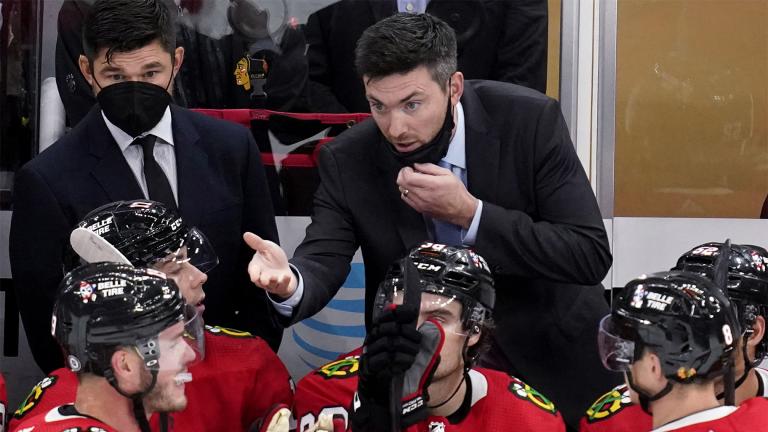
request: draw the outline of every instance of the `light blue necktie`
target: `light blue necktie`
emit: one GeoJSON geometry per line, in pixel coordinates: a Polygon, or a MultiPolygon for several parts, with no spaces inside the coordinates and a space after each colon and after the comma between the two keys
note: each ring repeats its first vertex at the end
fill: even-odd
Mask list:
{"type": "MultiPolygon", "coordinates": [[[[462,246],[462,228],[461,226],[438,220],[439,219],[433,219],[434,231],[434,238],[437,242],[451,246],[462,246]]],[[[459,167],[453,165],[448,162],[442,160],[437,164],[444,168],[449,169],[466,185],[466,171],[459,167]]]]}

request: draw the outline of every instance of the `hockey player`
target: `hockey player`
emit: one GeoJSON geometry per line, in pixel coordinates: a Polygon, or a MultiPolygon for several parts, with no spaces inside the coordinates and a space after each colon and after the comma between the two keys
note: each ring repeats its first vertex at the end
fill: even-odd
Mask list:
{"type": "MultiPolygon", "coordinates": [[[[763,398],[752,398],[738,406],[721,406],[716,397],[716,379],[724,374],[732,353],[736,348],[740,331],[735,309],[719,288],[709,280],[693,273],[673,271],[641,277],[630,282],[614,302],[613,311],[600,323],[599,340],[600,353],[604,363],[609,369],[625,372],[627,383],[643,410],[652,414],[652,431],[716,431],[760,430],[768,420],[768,402],[763,398]]],[[[643,430],[640,424],[632,430],[643,430]]]]}
{"type": "MultiPolygon", "coordinates": [[[[246,431],[255,423],[266,424],[273,407],[279,404],[291,406],[293,398],[293,387],[289,374],[279,359],[263,340],[246,332],[205,325],[206,358],[190,367],[195,380],[187,385],[188,409],[172,415],[175,429],[185,431],[246,431]]],[[[202,314],[204,310],[204,284],[207,278],[204,272],[216,265],[217,259],[212,247],[200,231],[187,226],[177,212],[158,202],[140,200],[111,203],[92,211],[72,234],[73,249],[86,261],[118,260],[138,266],[147,266],[162,271],[177,283],[184,298],[202,314]]],[[[76,381],[66,369],[59,369],[43,380],[14,415],[14,422],[41,408],[73,401],[76,381]]],[[[157,431],[157,424],[154,420],[152,427],[157,431]]]]}
{"type": "MultiPolygon", "coordinates": [[[[17,431],[119,431],[124,432],[149,431],[148,419],[152,414],[182,410],[186,407],[185,384],[192,379],[187,367],[198,356],[203,354],[201,345],[194,351],[189,341],[201,342],[202,326],[193,307],[186,305],[175,283],[160,272],[122,264],[101,262],[80,267],[65,276],[61,284],[52,319],[52,332],[64,351],[69,368],[77,374],[76,398],[69,404],[48,409],[26,419],[16,426],[17,431]]],[[[161,413],[161,426],[167,426],[167,418],[161,413]]]]}
{"type": "MultiPolygon", "coordinates": [[[[768,304],[768,272],[766,268],[768,261],[768,251],[761,247],[750,245],[735,245],[730,245],[728,279],[728,296],[736,307],[742,332],[737,349],[734,353],[734,364],[736,380],[735,401],[737,405],[750,398],[757,396],[768,397],[768,371],[757,366],[765,357],[768,352],[768,338],[765,338],[765,326],[768,304]]],[[[599,398],[588,410],[580,425],[580,432],[629,432],[651,429],[651,416],[631,402],[629,388],[624,384],[613,389],[599,398]]],[[[711,243],[701,244],[682,255],[674,269],[694,272],[712,279],[714,270],[714,264],[723,243],[711,243]]],[[[722,383],[718,381],[716,387],[718,398],[722,399],[722,383]]]]}
{"type": "Polygon", "coordinates": [[[348,430],[359,431],[399,430],[416,431],[498,430],[535,431],[564,431],[565,427],[559,412],[549,400],[523,382],[502,372],[471,367],[489,341],[495,295],[492,277],[484,260],[472,251],[428,243],[412,250],[409,256],[392,264],[376,295],[374,310],[374,323],[363,348],[326,365],[308,375],[298,383],[294,410],[298,432],[306,432],[319,416],[331,415],[336,432],[348,430]],[[403,376],[402,392],[396,392],[392,382],[397,382],[403,376]],[[397,411],[389,411],[394,391],[397,411]],[[392,428],[391,420],[401,416],[401,421],[392,428]]]}

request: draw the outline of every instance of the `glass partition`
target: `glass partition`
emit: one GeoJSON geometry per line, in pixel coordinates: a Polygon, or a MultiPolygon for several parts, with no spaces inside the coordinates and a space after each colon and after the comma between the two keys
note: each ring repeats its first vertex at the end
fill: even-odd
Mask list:
{"type": "Polygon", "coordinates": [[[617,18],[614,216],[759,218],[768,190],[768,145],[766,124],[768,85],[768,2],[747,0],[617,0],[617,18]]]}

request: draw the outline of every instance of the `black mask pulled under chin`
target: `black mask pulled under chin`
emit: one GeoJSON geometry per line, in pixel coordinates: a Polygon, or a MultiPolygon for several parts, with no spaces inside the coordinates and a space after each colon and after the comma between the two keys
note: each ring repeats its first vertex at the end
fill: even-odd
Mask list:
{"type": "Polygon", "coordinates": [[[447,153],[451,141],[454,122],[450,96],[449,98],[445,118],[442,126],[435,137],[428,143],[413,151],[405,153],[397,151],[393,145],[385,140],[382,135],[382,141],[397,161],[403,166],[411,166],[415,163],[430,163],[437,164],[447,153]]]}
{"type": "Polygon", "coordinates": [[[166,88],[150,83],[138,81],[126,81],[102,87],[96,98],[107,119],[132,137],[136,137],[148,131],[159,123],[171,101],[171,97],[166,88]]]}

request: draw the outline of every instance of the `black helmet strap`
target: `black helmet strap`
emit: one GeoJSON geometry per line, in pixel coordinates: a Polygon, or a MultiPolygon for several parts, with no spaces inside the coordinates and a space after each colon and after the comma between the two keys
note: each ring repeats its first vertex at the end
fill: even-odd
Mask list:
{"type": "Polygon", "coordinates": [[[134,414],[136,421],[140,428],[141,432],[151,432],[143,403],[143,398],[155,387],[157,380],[157,370],[150,370],[151,376],[152,376],[150,384],[144,390],[134,394],[129,394],[120,389],[120,388],[111,366],[104,371],[105,377],[109,383],[118,393],[132,401],[134,414]]]}
{"type": "Polygon", "coordinates": [[[672,382],[668,380],[666,386],[660,391],[654,395],[650,396],[646,391],[642,389],[636,384],[630,371],[629,370],[625,372],[627,376],[627,381],[630,388],[638,394],[640,405],[643,411],[651,416],[650,407],[650,402],[658,400],[670,393],[673,387],[672,382]]]}
{"type": "MultiPolygon", "coordinates": [[[[744,371],[742,375],[736,380],[734,386],[734,390],[737,389],[745,382],[749,375],[751,370],[761,362],[759,360],[755,362],[750,361],[747,352],[747,344],[743,342],[742,347],[744,366],[744,371]]],[[[725,391],[724,391],[717,394],[716,396],[718,400],[725,398],[725,391]]],[[[748,338],[746,331],[745,333],[745,337],[748,338]]]]}

